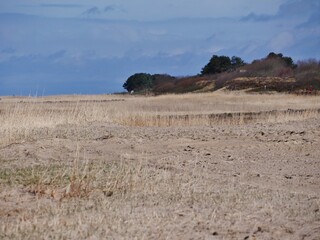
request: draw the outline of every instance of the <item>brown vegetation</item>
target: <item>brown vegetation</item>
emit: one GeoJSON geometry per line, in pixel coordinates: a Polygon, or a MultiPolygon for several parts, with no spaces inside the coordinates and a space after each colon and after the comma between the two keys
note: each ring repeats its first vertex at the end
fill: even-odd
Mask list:
{"type": "Polygon", "coordinates": [[[249,94],[239,91],[217,91],[212,93],[165,95],[155,97],[106,95],[102,96],[62,96],[38,98],[23,98],[3,97],[0,103],[0,239],[187,239],[317,239],[320,233],[320,180],[319,143],[320,130],[319,96],[300,96],[284,94],[249,94]]]}
{"type": "Polygon", "coordinates": [[[273,91],[280,92],[299,93],[303,90],[305,94],[316,94],[320,89],[320,63],[315,60],[300,61],[297,65],[292,66],[288,66],[287,63],[280,58],[264,58],[266,59],[256,60],[251,63],[232,70],[217,74],[176,78],[166,75],[166,78],[159,78],[155,83],[153,90],[154,94],[173,93],[177,93],[214,91],[222,88],[226,88],[229,90],[236,90],[247,89],[254,92],[268,92],[273,91]]]}
{"type": "MultiPolygon", "coordinates": [[[[152,90],[155,94],[180,93],[184,93],[200,91],[210,85],[214,79],[213,76],[194,76],[182,77],[178,78],[166,75],[156,75],[155,79],[154,86],[152,90]]],[[[212,88],[209,89],[212,90],[212,88]]]]}

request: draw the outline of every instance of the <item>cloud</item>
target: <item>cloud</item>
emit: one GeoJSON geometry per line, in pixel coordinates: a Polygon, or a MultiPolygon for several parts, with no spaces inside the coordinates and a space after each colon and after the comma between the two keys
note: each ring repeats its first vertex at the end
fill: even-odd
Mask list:
{"type": "Polygon", "coordinates": [[[288,1],[280,5],[280,6],[276,14],[272,15],[264,14],[256,14],[252,12],[246,16],[242,17],[240,20],[244,22],[247,21],[260,22],[280,19],[289,18],[293,18],[295,19],[303,17],[310,17],[311,15],[315,15],[319,16],[320,6],[320,1],[318,0],[310,0],[306,1],[302,0],[288,0],[288,1]]]}
{"type": "Polygon", "coordinates": [[[309,58],[312,58],[319,59],[320,53],[320,38],[315,38],[312,36],[307,36],[303,38],[295,43],[290,49],[290,53],[295,55],[298,60],[309,58]],[[304,46],[308,46],[307,48],[304,46]]]}
{"type": "Polygon", "coordinates": [[[111,12],[117,10],[117,7],[112,5],[108,5],[110,6],[106,6],[104,9],[104,12],[111,12]]]}
{"type": "Polygon", "coordinates": [[[304,0],[292,0],[280,5],[279,10],[277,15],[282,16],[295,18],[299,16],[309,16],[313,14],[319,14],[320,8],[320,1],[318,0],[310,0],[306,1],[304,0]]]}
{"type": "Polygon", "coordinates": [[[62,50],[58,51],[52,54],[47,57],[47,60],[51,61],[55,61],[60,59],[66,56],[66,52],[68,51],[65,50],[62,50]]]}
{"type": "Polygon", "coordinates": [[[8,47],[3,49],[2,48],[1,53],[8,54],[12,54],[16,52],[16,50],[15,49],[11,47],[8,47]]]}
{"type": "Polygon", "coordinates": [[[40,7],[49,8],[79,8],[84,6],[80,4],[79,4],[41,4],[40,7]]]}
{"type": "Polygon", "coordinates": [[[298,30],[299,28],[301,29],[308,28],[312,27],[311,28],[315,27],[318,28],[320,27],[319,22],[320,24],[320,14],[316,13],[316,14],[311,15],[307,21],[297,26],[298,30]]]}
{"type": "Polygon", "coordinates": [[[89,17],[100,15],[101,13],[100,9],[97,7],[93,7],[91,8],[90,8],[83,12],[82,15],[89,17]]]}
{"type": "Polygon", "coordinates": [[[271,51],[282,51],[289,48],[290,47],[295,43],[295,40],[293,34],[289,32],[283,32],[278,34],[273,38],[272,38],[268,45],[271,51]]]}
{"type": "Polygon", "coordinates": [[[260,22],[267,21],[271,20],[275,18],[276,17],[272,15],[262,14],[258,14],[260,15],[253,13],[251,13],[246,16],[241,18],[240,20],[245,22],[246,21],[251,21],[260,22]]]}
{"type": "Polygon", "coordinates": [[[84,15],[88,17],[96,17],[104,13],[105,14],[112,12],[118,11],[122,12],[126,12],[123,8],[113,5],[109,5],[103,8],[101,8],[95,7],[97,6],[88,9],[81,14],[84,15]]]}
{"type": "Polygon", "coordinates": [[[182,54],[172,56],[169,54],[164,54],[159,52],[152,56],[142,56],[135,58],[125,55],[123,57],[111,58],[102,57],[93,59],[89,59],[84,55],[87,53],[82,53],[84,59],[81,65],[74,63],[72,56],[63,56],[71,61],[55,61],[51,59],[54,54],[50,55],[27,55],[8,59],[6,62],[0,62],[0,83],[3,83],[0,89],[0,95],[9,95],[13,94],[18,95],[27,95],[36,93],[37,89],[45,94],[71,94],[75,93],[94,94],[109,93],[123,91],[122,85],[129,76],[136,72],[162,73],[166,73],[179,76],[197,74],[201,69],[204,63],[208,61],[207,56],[203,57],[195,54],[186,52],[182,54]]]}

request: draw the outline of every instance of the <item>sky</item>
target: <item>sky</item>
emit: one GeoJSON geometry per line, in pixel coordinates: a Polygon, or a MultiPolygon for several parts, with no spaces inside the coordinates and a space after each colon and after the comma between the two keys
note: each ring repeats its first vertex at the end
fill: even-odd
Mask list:
{"type": "Polygon", "coordinates": [[[0,2],[0,95],[27,95],[34,96],[64,94],[104,94],[124,91],[122,86],[128,77],[135,73],[164,73],[176,76],[197,75],[213,55],[239,56],[247,62],[265,57],[271,52],[281,53],[292,58],[296,61],[313,58],[320,59],[320,0],[164,0],[160,1],[146,0],[90,0],[12,0],[0,2]]]}

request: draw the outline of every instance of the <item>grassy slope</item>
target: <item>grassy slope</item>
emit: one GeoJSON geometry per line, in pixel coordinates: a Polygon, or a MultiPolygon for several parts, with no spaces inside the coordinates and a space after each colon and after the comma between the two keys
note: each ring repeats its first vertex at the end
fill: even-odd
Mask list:
{"type": "Polygon", "coordinates": [[[170,93],[204,92],[214,91],[222,88],[226,88],[230,90],[236,90],[249,89],[256,92],[265,91],[290,92],[299,92],[304,91],[309,94],[310,90],[314,92],[320,90],[320,65],[317,61],[311,60],[299,63],[295,69],[293,69],[287,66],[280,59],[261,59],[263,60],[253,62],[233,71],[210,75],[200,75],[177,78],[166,76],[162,78],[158,76],[152,91],[157,94],[170,93]]]}

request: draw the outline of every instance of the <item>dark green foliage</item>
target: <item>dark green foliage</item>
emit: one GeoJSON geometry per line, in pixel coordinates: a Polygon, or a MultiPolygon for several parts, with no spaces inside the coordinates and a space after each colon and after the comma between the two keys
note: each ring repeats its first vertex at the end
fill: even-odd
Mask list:
{"type": "Polygon", "coordinates": [[[212,74],[224,72],[231,68],[231,61],[229,57],[225,56],[221,56],[213,55],[208,64],[202,69],[201,73],[202,75],[207,74],[212,74]]]}
{"type": "Polygon", "coordinates": [[[240,67],[245,65],[245,63],[240,57],[234,56],[231,58],[231,63],[234,68],[240,67]]]}
{"type": "Polygon", "coordinates": [[[273,52],[270,52],[267,57],[267,59],[281,59],[288,67],[292,68],[296,68],[297,66],[293,61],[291,57],[282,56],[284,55],[281,53],[277,54],[273,52]]]}
{"type": "Polygon", "coordinates": [[[135,91],[139,91],[148,90],[152,87],[153,83],[153,76],[149,74],[145,73],[136,73],[128,78],[127,81],[123,84],[123,88],[125,88],[128,92],[135,91]]]}
{"type": "Polygon", "coordinates": [[[270,52],[267,57],[267,59],[276,58],[282,58],[283,56],[283,54],[279,53],[280,54],[273,53],[275,52],[270,52]]]}
{"type": "Polygon", "coordinates": [[[213,55],[208,64],[202,69],[201,73],[202,75],[209,74],[213,74],[220,73],[236,69],[236,68],[244,65],[245,64],[243,60],[239,57],[233,56],[231,59],[227,56],[221,56],[213,55]]]}

